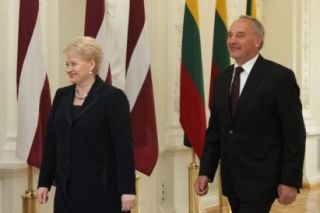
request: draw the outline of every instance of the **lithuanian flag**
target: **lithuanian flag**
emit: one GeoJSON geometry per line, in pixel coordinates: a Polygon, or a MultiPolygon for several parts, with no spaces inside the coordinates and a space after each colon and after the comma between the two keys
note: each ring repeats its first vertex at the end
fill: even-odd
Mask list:
{"type": "Polygon", "coordinates": [[[199,26],[198,0],[186,0],[184,16],[182,44],[181,70],[180,89],[180,123],[183,129],[185,136],[185,138],[193,148],[196,154],[200,157],[204,140],[206,128],[205,108],[204,97],[201,50],[199,26]]]}
{"type": "Polygon", "coordinates": [[[226,68],[230,65],[230,60],[228,51],[226,43],[227,37],[227,18],[226,1],[224,0],[216,0],[215,19],[214,25],[213,46],[212,60],[211,75],[210,85],[209,100],[209,106],[211,106],[214,87],[214,82],[215,78],[218,73],[226,68]]]}
{"type": "Polygon", "coordinates": [[[253,16],[253,17],[257,17],[256,5],[256,1],[254,0],[247,0],[246,13],[246,15],[253,16]]]}

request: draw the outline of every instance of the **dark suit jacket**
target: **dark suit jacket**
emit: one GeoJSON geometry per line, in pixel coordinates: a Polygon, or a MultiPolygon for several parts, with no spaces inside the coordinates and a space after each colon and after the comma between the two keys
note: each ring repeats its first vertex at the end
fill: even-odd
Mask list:
{"type": "Polygon", "coordinates": [[[241,94],[238,107],[233,118],[230,112],[229,103],[230,86],[234,67],[232,65],[218,75],[215,82],[215,87],[210,119],[200,164],[200,175],[207,175],[212,181],[220,159],[221,161],[221,173],[223,194],[227,196],[236,196],[244,201],[263,201],[274,199],[277,195],[277,187],[280,183],[299,188],[302,184],[302,174],[306,135],[302,113],[302,107],[299,97],[299,89],[292,71],[287,68],[259,56],[251,71],[241,94]]]}
{"type": "Polygon", "coordinates": [[[49,120],[45,142],[38,186],[48,187],[50,188],[54,180],[56,185],[55,208],[55,212],[120,212],[120,198],[121,194],[135,194],[135,177],[131,133],[131,123],[130,118],[129,105],[126,97],[122,91],[104,83],[98,76],[81,108],[81,111],[76,116],[72,116],[72,111],[75,85],[65,87],[57,90],[53,103],[51,114],[49,120]]]}

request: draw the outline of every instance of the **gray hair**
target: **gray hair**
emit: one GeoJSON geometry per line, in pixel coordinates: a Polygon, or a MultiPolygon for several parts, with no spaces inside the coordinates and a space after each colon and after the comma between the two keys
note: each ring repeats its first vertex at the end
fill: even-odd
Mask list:
{"type": "Polygon", "coordinates": [[[265,35],[265,31],[263,26],[261,22],[257,19],[255,17],[244,15],[240,15],[238,19],[245,19],[251,21],[252,25],[252,28],[256,34],[261,40],[261,45],[260,43],[259,49],[262,49],[264,42],[265,35]]]}

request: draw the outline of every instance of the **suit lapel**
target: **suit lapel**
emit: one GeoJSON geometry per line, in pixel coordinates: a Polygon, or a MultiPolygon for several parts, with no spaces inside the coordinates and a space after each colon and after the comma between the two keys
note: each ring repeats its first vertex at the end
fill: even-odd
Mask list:
{"type": "Polygon", "coordinates": [[[242,91],[240,96],[239,103],[236,110],[234,118],[235,119],[239,113],[245,106],[245,104],[253,93],[254,93],[255,89],[260,83],[263,79],[265,75],[264,62],[264,60],[262,56],[259,56],[250,73],[242,91]]]}
{"type": "Polygon", "coordinates": [[[74,117],[73,117],[72,121],[73,125],[75,123],[98,101],[99,97],[98,93],[100,92],[103,86],[104,82],[98,77],[96,77],[96,79],[90,90],[88,95],[83,104],[81,111],[74,117]]]}
{"type": "Polygon", "coordinates": [[[64,113],[66,117],[66,119],[69,125],[71,125],[72,121],[71,123],[71,118],[72,108],[74,96],[74,85],[73,88],[72,86],[66,95],[66,97],[63,102],[64,113]]]}
{"type": "Polygon", "coordinates": [[[226,74],[224,79],[223,80],[223,94],[222,94],[224,106],[227,112],[226,117],[227,115],[227,120],[230,121],[232,120],[232,115],[231,115],[229,99],[230,95],[230,90],[232,78],[233,74],[234,66],[230,66],[226,71],[226,74]]]}

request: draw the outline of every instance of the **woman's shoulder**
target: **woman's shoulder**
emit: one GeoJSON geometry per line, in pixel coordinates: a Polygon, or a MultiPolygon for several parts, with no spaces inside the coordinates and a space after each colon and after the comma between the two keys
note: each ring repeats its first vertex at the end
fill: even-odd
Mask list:
{"type": "Polygon", "coordinates": [[[106,95],[111,96],[117,96],[121,95],[119,96],[125,95],[123,91],[123,89],[122,91],[119,87],[118,89],[117,87],[110,84],[105,84],[103,90],[106,95]]]}
{"type": "Polygon", "coordinates": [[[57,89],[56,94],[57,95],[62,95],[67,93],[74,89],[74,85],[69,85],[67,86],[61,87],[57,89]]]}
{"type": "Polygon", "coordinates": [[[112,105],[115,104],[118,106],[122,104],[125,105],[129,105],[129,101],[126,95],[123,90],[120,89],[116,87],[109,84],[105,84],[103,87],[103,94],[105,98],[106,101],[107,99],[107,103],[112,104],[112,105]]]}
{"type": "Polygon", "coordinates": [[[102,96],[108,99],[108,100],[112,100],[127,99],[127,98],[124,92],[119,88],[110,84],[106,83],[98,76],[94,85],[94,92],[97,92],[102,96]]]}
{"type": "Polygon", "coordinates": [[[54,97],[54,102],[59,100],[61,99],[71,92],[73,92],[74,88],[74,85],[68,85],[70,86],[61,87],[56,90],[54,97]]]}

